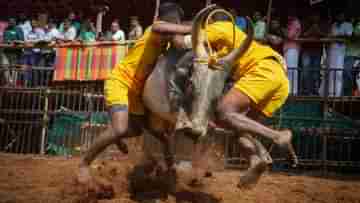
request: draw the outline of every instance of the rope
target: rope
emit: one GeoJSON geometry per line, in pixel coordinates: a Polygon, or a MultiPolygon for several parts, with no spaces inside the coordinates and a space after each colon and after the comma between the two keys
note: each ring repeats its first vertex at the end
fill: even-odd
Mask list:
{"type": "MultiPolygon", "coordinates": [[[[235,48],[236,36],[236,27],[235,20],[232,14],[229,12],[223,9],[216,9],[209,13],[209,14],[207,17],[204,29],[206,30],[209,24],[210,24],[209,22],[212,16],[216,14],[217,13],[223,13],[230,18],[233,25],[233,49],[235,48]]],[[[206,36],[206,42],[208,47],[209,53],[209,58],[207,63],[210,64],[217,64],[218,62],[218,57],[216,53],[217,52],[214,52],[211,46],[209,39],[206,36]]],[[[221,66],[210,66],[210,68],[216,69],[218,70],[222,70],[221,66]]]]}

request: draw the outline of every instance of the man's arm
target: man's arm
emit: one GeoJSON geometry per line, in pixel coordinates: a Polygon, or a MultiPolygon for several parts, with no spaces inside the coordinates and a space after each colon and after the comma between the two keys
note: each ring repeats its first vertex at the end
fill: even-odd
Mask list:
{"type": "Polygon", "coordinates": [[[152,26],[152,31],[157,33],[166,34],[187,34],[191,33],[192,27],[188,25],[182,25],[170,23],[163,22],[161,23],[157,23],[152,26]]]}
{"type": "Polygon", "coordinates": [[[172,42],[175,47],[175,48],[180,49],[191,49],[192,47],[191,35],[174,35],[172,38],[172,42]]]}

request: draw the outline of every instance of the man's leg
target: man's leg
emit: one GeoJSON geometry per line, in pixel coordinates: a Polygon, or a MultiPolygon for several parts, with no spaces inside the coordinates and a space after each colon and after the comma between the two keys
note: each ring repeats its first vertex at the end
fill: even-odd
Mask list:
{"type": "Polygon", "coordinates": [[[301,83],[302,85],[301,90],[302,88],[301,94],[308,95],[310,95],[312,92],[312,86],[314,82],[312,79],[312,73],[314,73],[312,69],[311,62],[311,57],[309,53],[308,52],[304,52],[302,56],[302,72],[301,83]]]}
{"type": "Polygon", "coordinates": [[[344,66],[344,96],[350,96],[352,95],[353,77],[353,66],[355,61],[355,57],[351,56],[347,56],[345,57],[344,66]]]}
{"type": "Polygon", "coordinates": [[[111,115],[111,128],[105,131],[104,134],[97,139],[86,153],[82,159],[80,165],[80,169],[78,177],[78,181],[81,183],[86,183],[91,182],[90,165],[96,158],[99,154],[105,150],[109,145],[113,144],[117,144],[120,139],[125,136],[128,130],[128,119],[129,121],[128,111],[126,107],[114,108],[114,106],[111,115]]]}
{"type": "Polygon", "coordinates": [[[266,160],[265,160],[261,157],[260,152],[251,137],[252,136],[241,136],[239,139],[239,144],[241,153],[249,162],[249,167],[247,171],[242,175],[240,177],[240,181],[238,185],[240,188],[249,186],[257,183],[261,176],[266,170],[267,166],[266,160]]]}
{"type": "Polygon", "coordinates": [[[223,122],[233,128],[241,132],[243,131],[262,136],[270,139],[277,144],[283,146],[289,144],[292,136],[290,131],[277,131],[267,127],[247,117],[246,113],[250,108],[252,102],[248,96],[233,87],[223,98],[220,102],[217,108],[218,118],[223,122]]]}

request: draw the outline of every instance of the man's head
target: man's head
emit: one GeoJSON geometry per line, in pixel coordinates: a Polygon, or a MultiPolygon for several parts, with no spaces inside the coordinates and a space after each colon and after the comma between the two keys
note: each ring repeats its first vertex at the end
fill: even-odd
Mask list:
{"type": "Polygon", "coordinates": [[[281,28],[280,19],[277,17],[273,17],[271,20],[270,26],[271,30],[277,30],[281,28]]]}
{"type": "Polygon", "coordinates": [[[320,16],[317,12],[313,12],[315,13],[312,13],[311,18],[310,16],[311,23],[317,24],[320,23],[320,16]]]}
{"type": "Polygon", "coordinates": [[[16,26],[16,19],[14,18],[9,18],[8,22],[8,26],[11,27],[12,27],[16,26]]]}
{"type": "Polygon", "coordinates": [[[70,12],[68,18],[68,19],[72,21],[75,20],[76,16],[75,12],[70,12]]]}
{"type": "Polygon", "coordinates": [[[263,18],[262,14],[258,11],[256,11],[253,16],[255,22],[261,20],[263,18]]]}
{"type": "Polygon", "coordinates": [[[337,23],[341,23],[345,21],[345,14],[342,12],[340,12],[336,15],[335,20],[337,23]]]}
{"type": "Polygon", "coordinates": [[[71,20],[69,19],[65,19],[64,24],[64,30],[68,30],[71,26],[71,20]]]}
{"type": "Polygon", "coordinates": [[[137,16],[134,16],[130,17],[130,24],[131,26],[135,26],[139,25],[138,17],[137,16]]]}
{"type": "Polygon", "coordinates": [[[120,29],[119,23],[117,21],[113,21],[111,25],[111,32],[115,33],[116,32],[120,29]]]}
{"type": "Polygon", "coordinates": [[[27,19],[26,15],[24,14],[26,13],[20,13],[18,19],[19,23],[24,23],[27,19]]]}
{"type": "Polygon", "coordinates": [[[36,28],[40,27],[39,26],[39,21],[35,20],[37,19],[32,19],[31,24],[33,29],[36,28]]]}
{"type": "Polygon", "coordinates": [[[160,5],[159,10],[159,18],[160,20],[169,22],[174,23],[180,23],[184,15],[184,11],[183,10],[179,5],[175,3],[168,2],[160,5]]]}
{"type": "Polygon", "coordinates": [[[50,19],[49,22],[46,27],[45,27],[47,31],[51,31],[52,29],[56,28],[56,24],[54,20],[50,19]]]}
{"type": "Polygon", "coordinates": [[[212,17],[210,23],[211,23],[219,21],[231,21],[231,18],[227,15],[226,15],[223,13],[215,13],[212,17]]]}
{"type": "Polygon", "coordinates": [[[238,13],[236,9],[232,8],[231,7],[230,12],[231,14],[236,17],[237,15],[238,17],[238,13]]]}

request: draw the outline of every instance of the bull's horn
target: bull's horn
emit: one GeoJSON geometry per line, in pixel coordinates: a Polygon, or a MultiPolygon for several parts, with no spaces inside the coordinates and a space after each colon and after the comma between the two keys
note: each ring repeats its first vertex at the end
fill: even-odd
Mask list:
{"type": "Polygon", "coordinates": [[[195,16],[193,25],[192,30],[192,45],[196,56],[198,57],[207,56],[207,54],[204,43],[205,41],[205,37],[201,32],[205,22],[205,15],[206,17],[209,13],[210,12],[215,9],[219,7],[214,4],[203,9],[195,16]]]}
{"type": "Polygon", "coordinates": [[[225,64],[231,66],[235,63],[235,61],[241,57],[243,55],[244,55],[249,48],[253,40],[254,34],[254,30],[251,22],[249,18],[248,17],[246,18],[247,22],[247,36],[246,38],[239,48],[236,48],[227,55],[226,56],[219,60],[220,65],[224,65],[225,64]]]}

